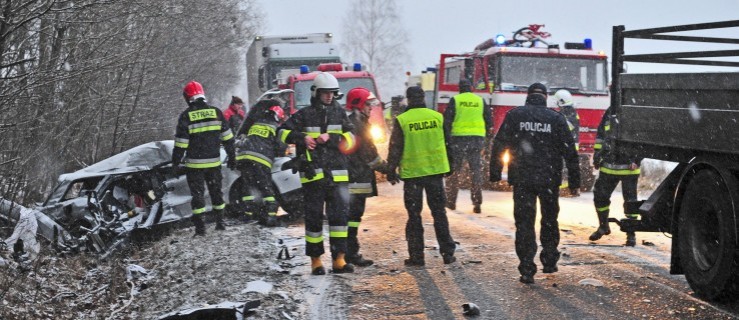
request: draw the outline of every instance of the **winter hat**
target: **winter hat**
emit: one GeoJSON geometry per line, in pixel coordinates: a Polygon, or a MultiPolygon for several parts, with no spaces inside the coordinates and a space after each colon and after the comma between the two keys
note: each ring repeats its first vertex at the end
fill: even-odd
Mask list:
{"type": "Polygon", "coordinates": [[[537,82],[529,86],[528,90],[528,94],[539,94],[546,95],[547,93],[547,89],[545,85],[537,82]]]}
{"type": "Polygon", "coordinates": [[[468,79],[464,79],[464,78],[460,80],[458,85],[459,89],[459,92],[471,92],[472,90],[472,84],[468,79]]]}
{"type": "Polygon", "coordinates": [[[537,105],[542,105],[546,106],[547,94],[547,90],[546,86],[538,82],[531,85],[528,89],[528,94],[526,100],[526,104],[537,105]]]}
{"type": "Polygon", "coordinates": [[[236,96],[232,96],[231,104],[242,104],[244,103],[242,99],[240,97],[236,96]]]}
{"type": "Polygon", "coordinates": [[[410,105],[417,105],[422,104],[424,103],[425,95],[424,91],[418,86],[411,86],[413,87],[409,87],[406,91],[406,96],[410,105]]]}

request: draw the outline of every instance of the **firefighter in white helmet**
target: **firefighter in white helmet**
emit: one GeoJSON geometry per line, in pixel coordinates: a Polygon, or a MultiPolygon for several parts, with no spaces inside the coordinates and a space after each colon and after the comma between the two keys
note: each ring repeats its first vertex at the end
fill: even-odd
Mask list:
{"type": "MultiPolygon", "coordinates": [[[[575,105],[572,95],[568,90],[561,89],[555,92],[554,97],[555,101],[560,113],[565,116],[566,121],[575,143],[575,149],[579,151],[579,134],[580,120],[574,105],[575,105]]],[[[568,186],[568,182],[566,182],[567,170],[565,166],[563,173],[563,182],[560,188],[560,193],[571,196],[571,194],[567,194],[569,190],[568,186]]]]}
{"type": "Polygon", "coordinates": [[[313,275],[324,275],[325,271],[320,258],[324,251],[322,226],[323,222],[323,210],[325,205],[329,226],[329,237],[334,273],[354,272],[354,266],[346,262],[348,228],[347,224],[349,191],[348,186],[348,158],[339,148],[352,148],[354,143],[353,126],[337,100],[340,96],[338,80],[329,73],[319,73],[314,80],[310,106],[299,110],[288,119],[280,128],[278,135],[284,143],[295,143],[299,161],[292,161],[294,171],[300,171],[301,180],[305,196],[305,226],[306,254],[311,257],[311,269],[313,275]]]}

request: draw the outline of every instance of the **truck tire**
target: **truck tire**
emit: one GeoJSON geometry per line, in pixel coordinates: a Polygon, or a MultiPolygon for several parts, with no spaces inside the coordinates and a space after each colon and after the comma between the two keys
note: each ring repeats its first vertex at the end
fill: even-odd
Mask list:
{"type": "Polygon", "coordinates": [[[734,284],[737,283],[739,272],[739,255],[737,255],[736,230],[731,192],[727,184],[715,170],[703,169],[696,174],[690,181],[684,193],[679,214],[679,226],[678,237],[680,261],[687,280],[696,295],[709,300],[731,298],[736,295],[737,289],[734,284]]]}

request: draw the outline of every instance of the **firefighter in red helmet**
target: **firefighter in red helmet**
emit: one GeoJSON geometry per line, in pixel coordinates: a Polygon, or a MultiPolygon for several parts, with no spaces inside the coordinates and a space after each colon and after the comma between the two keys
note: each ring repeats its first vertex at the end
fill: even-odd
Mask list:
{"type": "Polygon", "coordinates": [[[201,216],[207,211],[204,196],[206,185],[210,194],[213,213],[216,219],[216,230],[225,230],[223,223],[223,211],[225,207],[221,187],[222,183],[220,149],[220,144],[223,144],[228,156],[228,166],[232,168],[235,164],[234,140],[232,132],[220,109],[207,104],[202,85],[195,81],[191,81],[183,88],[183,95],[188,105],[187,109],[180,114],[176,129],[172,163],[175,172],[180,163],[184,163],[187,169],[186,174],[188,185],[191,191],[192,199],[191,203],[193,214],[191,218],[195,226],[195,235],[205,235],[205,227],[201,216]]]}
{"type": "Polygon", "coordinates": [[[350,90],[347,94],[346,104],[345,108],[350,119],[353,124],[356,141],[355,149],[349,151],[349,191],[350,195],[349,206],[347,252],[347,262],[360,266],[368,266],[373,264],[372,260],[363,258],[359,253],[358,230],[365,209],[366,199],[377,195],[375,171],[386,172],[387,164],[378,153],[371,136],[369,121],[369,115],[372,108],[380,105],[380,101],[366,88],[358,87],[350,90]]]}
{"type": "Polygon", "coordinates": [[[258,219],[259,224],[272,227],[277,225],[277,210],[279,205],[274,195],[271,172],[275,158],[285,153],[286,145],[282,143],[277,135],[277,127],[286,116],[278,102],[271,100],[262,100],[253,106],[249,116],[253,122],[250,126],[242,126],[241,131],[237,132],[238,139],[236,143],[237,155],[237,166],[241,173],[241,178],[244,182],[240,193],[244,204],[244,219],[249,220],[253,218],[258,219]]]}

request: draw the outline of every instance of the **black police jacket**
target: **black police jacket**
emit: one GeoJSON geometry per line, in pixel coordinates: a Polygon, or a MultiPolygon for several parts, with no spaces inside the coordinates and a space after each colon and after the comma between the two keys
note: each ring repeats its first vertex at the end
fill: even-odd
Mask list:
{"type": "Polygon", "coordinates": [[[512,185],[518,185],[552,187],[559,186],[562,180],[563,158],[568,168],[568,182],[570,188],[580,188],[580,173],[577,153],[574,141],[564,116],[556,111],[547,108],[544,100],[542,104],[530,104],[512,109],[507,114],[499,130],[494,139],[490,168],[490,175],[491,181],[500,181],[503,164],[501,159],[505,150],[509,150],[510,158],[508,165],[508,182],[512,185]]]}

